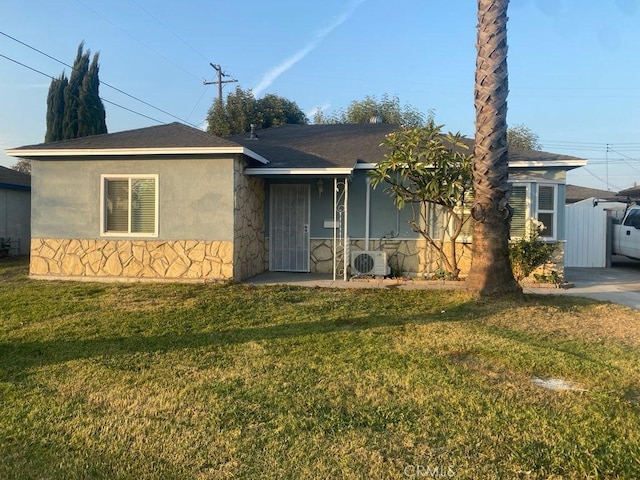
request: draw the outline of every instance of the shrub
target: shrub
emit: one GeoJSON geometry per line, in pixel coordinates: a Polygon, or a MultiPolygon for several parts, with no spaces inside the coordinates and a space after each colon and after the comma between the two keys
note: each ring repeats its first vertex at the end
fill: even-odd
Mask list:
{"type": "Polygon", "coordinates": [[[548,243],[541,240],[539,235],[545,226],[535,219],[530,219],[528,223],[525,235],[521,238],[511,242],[509,246],[509,253],[513,272],[516,279],[519,282],[526,278],[539,267],[544,265],[550,261],[557,246],[557,242],[548,243]]]}

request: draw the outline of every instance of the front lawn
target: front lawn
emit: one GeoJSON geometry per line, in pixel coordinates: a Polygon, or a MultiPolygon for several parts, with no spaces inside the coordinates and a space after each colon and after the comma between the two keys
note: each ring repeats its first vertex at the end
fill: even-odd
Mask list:
{"type": "Polygon", "coordinates": [[[109,284],[31,281],[26,278],[24,262],[0,263],[0,479],[245,479],[412,478],[640,478],[640,314],[630,309],[567,296],[527,296],[526,304],[476,301],[461,291],[348,290],[171,284],[109,284]],[[544,382],[569,389],[545,389],[544,382]]]}

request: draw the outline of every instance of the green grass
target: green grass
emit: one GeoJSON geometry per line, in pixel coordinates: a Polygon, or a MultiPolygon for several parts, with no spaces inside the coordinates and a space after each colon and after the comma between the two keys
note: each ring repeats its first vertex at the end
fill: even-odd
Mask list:
{"type": "Polygon", "coordinates": [[[478,301],[460,291],[348,290],[170,284],[109,284],[32,281],[26,278],[25,261],[0,262],[0,479],[54,479],[387,478],[486,478],[640,478],[640,314],[625,308],[572,297],[528,296],[525,303],[478,301]],[[564,379],[581,385],[586,391],[551,391],[532,384],[532,376],[564,379]]]}

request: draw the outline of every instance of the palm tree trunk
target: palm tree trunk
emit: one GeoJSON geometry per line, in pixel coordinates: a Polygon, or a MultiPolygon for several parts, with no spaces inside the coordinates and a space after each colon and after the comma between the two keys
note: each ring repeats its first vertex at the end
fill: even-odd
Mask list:
{"type": "Polygon", "coordinates": [[[474,220],[471,268],[466,283],[469,288],[481,296],[490,296],[510,294],[522,296],[522,290],[514,278],[510,264],[508,248],[511,209],[508,204],[510,189],[508,182],[507,117],[508,76],[507,67],[507,12],[508,0],[478,0],[478,15],[477,56],[475,86],[476,129],[473,165],[473,180],[475,199],[472,214],[474,220]]]}

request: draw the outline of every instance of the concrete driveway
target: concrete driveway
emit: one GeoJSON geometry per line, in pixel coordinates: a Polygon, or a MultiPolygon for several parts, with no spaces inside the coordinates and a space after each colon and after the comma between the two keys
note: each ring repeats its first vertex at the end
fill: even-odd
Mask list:
{"type": "Polygon", "coordinates": [[[565,279],[575,285],[572,289],[560,290],[562,294],[588,297],[593,299],[621,304],[640,310],[640,261],[633,260],[618,256],[613,256],[611,268],[565,268],[565,279]]]}

